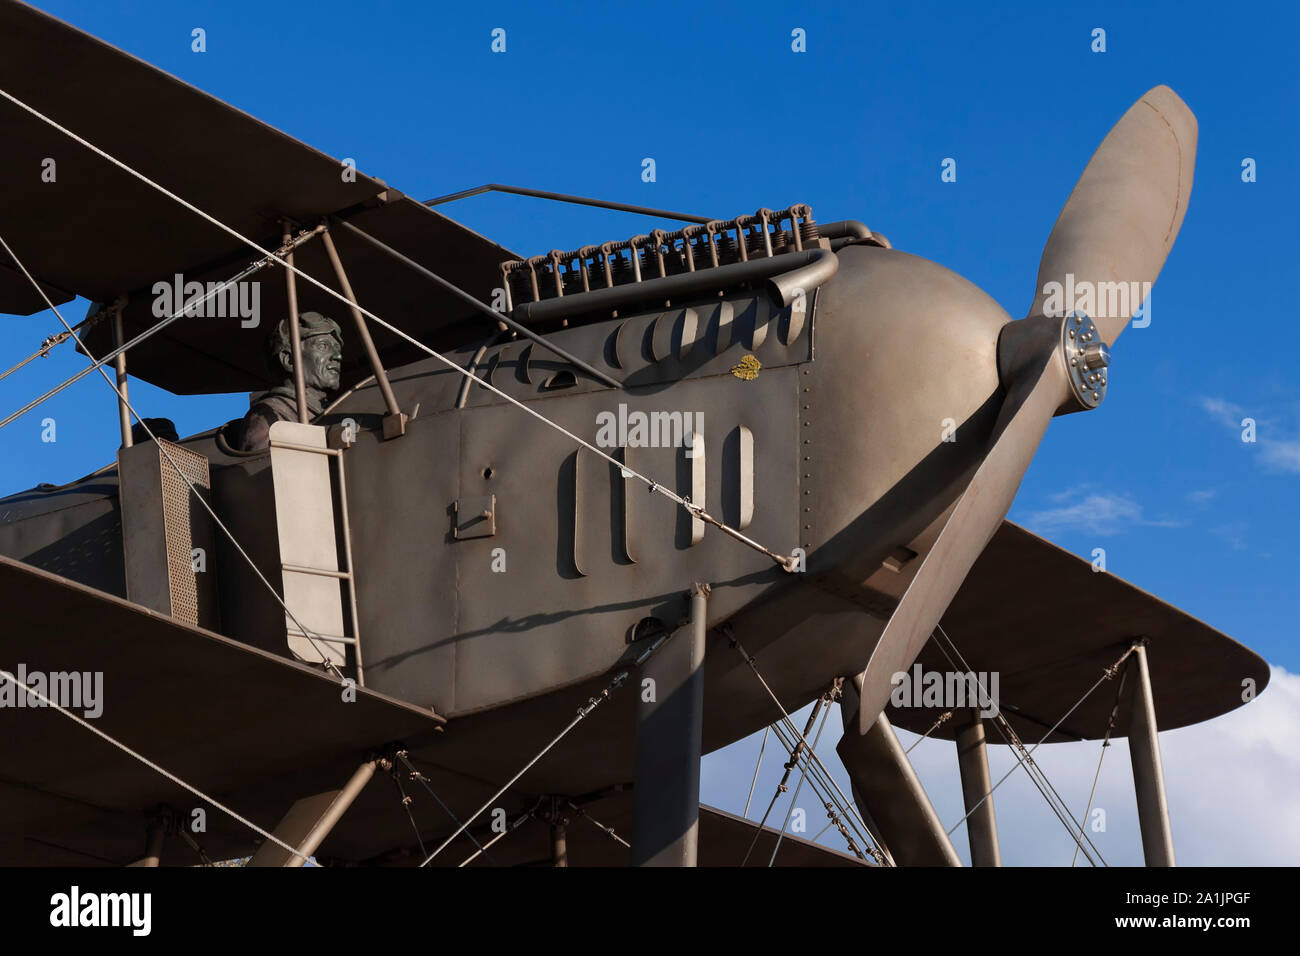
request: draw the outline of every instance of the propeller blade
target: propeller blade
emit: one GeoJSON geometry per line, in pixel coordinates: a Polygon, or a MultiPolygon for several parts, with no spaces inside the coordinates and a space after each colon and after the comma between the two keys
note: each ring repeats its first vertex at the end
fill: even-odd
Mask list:
{"type": "Polygon", "coordinates": [[[1191,190],[1197,140],[1197,121],[1183,101],[1167,86],[1158,86],[1146,93],[1122,117],[1100,144],[1070,195],[1046,243],[1040,265],[1036,295],[1029,315],[1043,315],[1050,306],[1053,317],[1061,317],[1078,308],[1079,295],[1093,295],[1094,309],[1086,309],[1109,346],[1115,342],[1159,274],[1182,224],[1191,190]],[[1047,289],[1049,283],[1060,283],[1060,309],[1047,289]]]}
{"type": "Polygon", "coordinates": [[[991,447],[888,622],[862,676],[858,732],[866,734],[887,703],[893,687],[892,675],[906,671],[917,657],[974,564],[1008,512],[1023,477],[1056,410],[1071,390],[1059,352],[1052,350],[1037,367],[1037,374],[1022,375],[1012,386],[994,428],[991,447]]]}

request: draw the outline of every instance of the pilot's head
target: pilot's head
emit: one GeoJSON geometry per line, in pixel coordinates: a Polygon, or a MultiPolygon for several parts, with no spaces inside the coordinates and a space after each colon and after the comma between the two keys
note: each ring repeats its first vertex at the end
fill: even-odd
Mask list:
{"type": "MultiPolygon", "coordinates": [[[[342,350],[341,330],[336,322],[317,312],[310,311],[300,314],[299,323],[305,387],[330,392],[339,387],[342,350]]],[[[272,334],[271,349],[272,364],[277,372],[285,374],[289,383],[293,380],[294,368],[289,321],[287,317],[278,323],[272,334]]]]}

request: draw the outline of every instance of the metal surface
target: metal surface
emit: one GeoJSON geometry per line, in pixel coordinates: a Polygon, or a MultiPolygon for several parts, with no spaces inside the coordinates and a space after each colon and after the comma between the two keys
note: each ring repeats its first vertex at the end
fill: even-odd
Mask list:
{"type": "Polygon", "coordinates": [[[635,800],[636,807],[631,843],[632,864],[640,866],[697,866],[698,859],[699,786],[703,720],[705,643],[708,615],[709,585],[695,584],[690,593],[690,622],[679,629],[641,669],[637,712],[635,800]]]}
{"type": "Polygon", "coordinates": [[[961,866],[961,861],[886,716],[880,713],[867,734],[856,733],[859,698],[854,681],[845,680],[841,713],[845,730],[836,750],[853,784],[854,796],[880,831],[891,855],[900,865],[961,866]]]}
{"type": "Polygon", "coordinates": [[[335,523],[335,500],[330,471],[330,458],[338,453],[327,447],[326,428],[283,421],[272,424],[270,449],[283,596],[288,611],[312,636],[302,634],[286,612],[285,623],[289,651],[300,660],[316,664],[325,655],[338,666],[346,662],[346,636],[355,640],[356,634],[344,635],[342,592],[334,574],[345,577],[350,569],[339,567],[339,551],[335,523]]]}
{"type": "Polygon", "coordinates": [[[977,712],[972,710],[960,714],[957,719],[956,742],[964,807],[966,814],[965,824],[968,834],[972,867],[1001,867],[1000,853],[983,724],[977,712]]]}
{"type": "Polygon", "coordinates": [[[496,502],[495,495],[490,495],[459,499],[454,504],[456,522],[453,533],[457,540],[494,536],[496,532],[496,502]]]}
{"type": "Polygon", "coordinates": [[[1146,644],[1139,644],[1133,654],[1131,671],[1133,703],[1128,735],[1145,864],[1153,867],[1171,867],[1176,865],[1158,736],[1158,729],[1146,644]]]}
{"type": "Polygon", "coordinates": [[[210,478],[207,458],[181,445],[161,440],[119,450],[118,457],[122,535],[125,565],[126,596],[137,603],[190,624],[212,627],[218,626],[217,593],[213,526],[207,511],[193,499],[190,484],[210,500],[210,478]],[[178,467],[184,471],[184,477],[177,473],[178,467]]]}

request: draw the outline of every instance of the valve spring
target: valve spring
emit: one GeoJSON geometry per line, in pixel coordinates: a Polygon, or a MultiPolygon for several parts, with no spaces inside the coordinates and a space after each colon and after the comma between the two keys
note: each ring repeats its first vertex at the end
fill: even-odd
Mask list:
{"type": "Polygon", "coordinates": [[[728,234],[718,235],[717,244],[720,265],[725,265],[738,262],[740,258],[736,242],[732,235],[728,234]]]}
{"type": "Polygon", "coordinates": [[[820,237],[819,231],[816,223],[810,220],[806,220],[799,225],[801,240],[806,249],[811,244],[815,244],[820,237]]]}
{"type": "Polygon", "coordinates": [[[583,292],[582,277],[581,270],[574,259],[573,267],[563,274],[563,291],[565,295],[579,294],[583,292]]]}
{"type": "Polygon", "coordinates": [[[532,295],[531,286],[525,270],[515,270],[508,274],[508,280],[510,291],[511,301],[516,303],[532,301],[532,295]]]}
{"type": "Polygon", "coordinates": [[[688,269],[686,257],[684,252],[680,245],[675,245],[665,251],[665,267],[668,275],[676,275],[686,273],[688,269]]]}
{"type": "Polygon", "coordinates": [[[629,259],[619,251],[610,252],[612,259],[612,275],[615,286],[632,282],[634,277],[629,259]]]}
{"type": "Polygon", "coordinates": [[[551,263],[547,263],[538,267],[538,281],[542,299],[552,299],[557,297],[555,271],[551,263]]]}
{"type": "Polygon", "coordinates": [[[698,270],[712,267],[712,254],[707,235],[701,234],[693,239],[692,249],[697,272],[698,270]]]}
{"type": "Polygon", "coordinates": [[[642,281],[660,277],[660,268],[654,245],[651,244],[640,248],[639,252],[640,258],[640,269],[642,281]]]}

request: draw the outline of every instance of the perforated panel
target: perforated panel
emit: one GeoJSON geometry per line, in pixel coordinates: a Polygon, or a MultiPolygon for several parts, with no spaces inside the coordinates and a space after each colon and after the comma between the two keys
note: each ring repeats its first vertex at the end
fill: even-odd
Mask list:
{"type": "Polygon", "coordinates": [[[185,478],[197,488],[210,489],[209,469],[206,457],[175,444],[159,440],[159,453],[167,560],[172,616],[191,624],[199,624],[199,608],[197,584],[193,563],[192,508],[201,508],[195,501],[185,478]]]}

